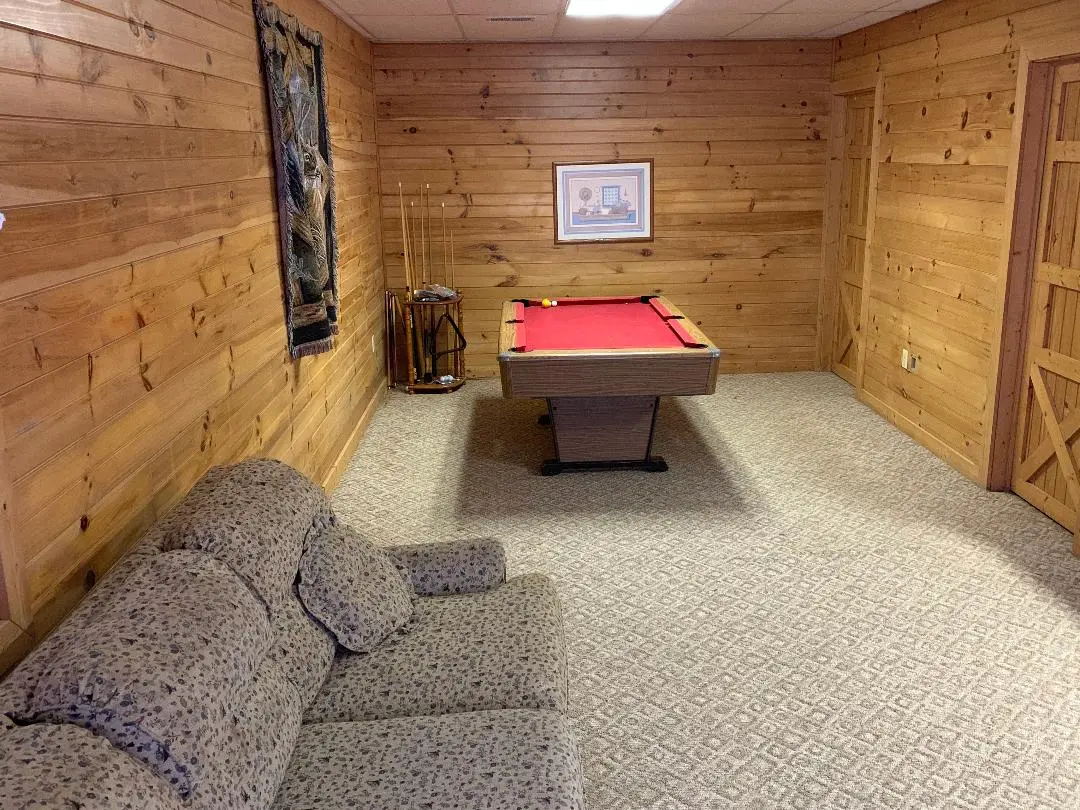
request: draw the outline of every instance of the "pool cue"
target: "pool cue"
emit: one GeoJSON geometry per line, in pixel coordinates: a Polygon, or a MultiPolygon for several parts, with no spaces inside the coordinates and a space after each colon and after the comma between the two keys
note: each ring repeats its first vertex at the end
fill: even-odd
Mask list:
{"type": "Polygon", "coordinates": [[[404,268],[404,274],[406,293],[407,297],[411,289],[409,266],[409,249],[407,219],[404,203],[402,184],[399,181],[399,210],[401,218],[403,246],[404,268]]]}
{"type": "Polygon", "coordinates": [[[394,328],[393,321],[393,311],[392,298],[394,294],[388,290],[385,292],[384,301],[386,330],[385,353],[385,370],[387,378],[387,389],[393,389],[393,375],[391,355],[391,349],[393,332],[394,328]]]}
{"type": "Polygon", "coordinates": [[[431,185],[430,183],[425,187],[428,192],[428,202],[424,209],[428,214],[428,281],[435,281],[435,253],[434,249],[435,231],[431,224],[431,185]]]}
{"type": "Polygon", "coordinates": [[[419,191],[419,195],[420,205],[418,210],[420,222],[420,253],[421,283],[426,285],[427,279],[427,274],[424,219],[423,209],[424,203],[424,188],[421,183],[419,191]]]}
{"type": "Polygon", "coordinates": [[[409,261],[408,270],[409,268],[409,277],[410,297],[416,286],[416,277],[415,252],[412,217],[408,215],[411,209],[407,209],[406,224],[408,241],[409,261]]]}
{"type": "Polygon", "coordinates": [[[412,265],[414,289],[416,289],[415,284],[417,280],[416,273],[416,247],[415,243],[416,235],[416,214],[415,201],[410,201],[409,209],[410,227],[410,246],[412,253],[413,261],[412,265]]]}
{"type": "Polygon", "coordinates": [[[445,209],[445,202],[441,204],[441,218],[443,267],[444,273],[443,278],[443,282],[446,286],[450,286],[449,281],[447,246],[447,241],[445,209]]]}

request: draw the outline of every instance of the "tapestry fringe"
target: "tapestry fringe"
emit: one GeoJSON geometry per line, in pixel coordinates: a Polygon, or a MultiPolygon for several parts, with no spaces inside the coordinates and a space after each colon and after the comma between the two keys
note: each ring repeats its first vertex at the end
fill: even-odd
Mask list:
{"type": "Polygon", "coordinates": [[[335,341],[332,336],[293,347],[291,355],[294,360],[307,356],[313,356],[334,349],[335,345],[335,341]]]}

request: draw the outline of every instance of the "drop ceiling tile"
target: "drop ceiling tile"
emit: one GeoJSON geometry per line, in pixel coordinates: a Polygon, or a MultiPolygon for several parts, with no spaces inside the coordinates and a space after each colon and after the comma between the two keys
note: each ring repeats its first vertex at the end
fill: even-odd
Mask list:
{"type": "Polygon", "coordinates": [[[465,33],[466,39],[473,41],[487,41],[491,42],[533,40],[549,40],[553,38],[557,15],[550,14],[546,15],[537,15],[527,22],[490,22],[487,16],[459,15],[458,19],[465,33]]]}
{"type": "Polygon", "coordinates": [[[390,3],[385,0],[335,0],[336,3],[353,16],[394,16],[427,15],[449,15],[451,11],[448,0],[394,0],[390,3]]]}
{"type": "Polygon", "coordinates": [[[875,10],[889,3],[891,0],[792,0],[778,11],[782,14],[839,14],[850,12],[859,14],[875,10]]]}
{"type": "Polygon", "coordinates": [[[493,16],[508,16],[554,14],[561,12],[565,4],[565,0],[452,0],[453,9],[458,15],[493,16]]]}
{"type": "MultiPolygon", "coordinates": [[[[711,14],[746,13],[757,14],[776,11],[791,0],[721,0],[682,0],[669,11],[668,15],[696,14],[698,15],[711,14]]],[[[881,0],[882,3],[890,0],[881,0]]]]}
{"type": "Polygon", "coordinates": [[[760,38],[810,37],[823,29],[838,26],[859,15],[855,13],[817,14],[792,14],[776,13],[762,15],[744,27],[732,33],[735,38],[760,38]]]}
{"type": "Polygon", "coordinates": [[[890,18],[897,16],[904,12],[880,11],[861,15],[838,25],[819,31],[814,35],[822,37],[834,37],[864,28],[890,18]]]}
{"type": "Polygon", "coordinates": [[[560,40],[591,40],[599,42],[633,39],[641,35],[655,22],[655,18],[601,18],[560,17],[555,32],[555,39],[560,40]]]}
{"type": "Polygon", "coordinates": [[[354,14],[354,19],[378,41],[419,42],[444,42],[459,41],[463,38],[454,17],[450,15],[432,15],[428,16],[410,15],[360,16],[354,14]]]}
{"type": "Polygon", "coordinates": [[[714,39],[724,37],[751,22],[760,15],[755,14],[725,13],[711,14],[667,14],[656,21],[643,35],[641,39],[654,40],[714,39]]]}

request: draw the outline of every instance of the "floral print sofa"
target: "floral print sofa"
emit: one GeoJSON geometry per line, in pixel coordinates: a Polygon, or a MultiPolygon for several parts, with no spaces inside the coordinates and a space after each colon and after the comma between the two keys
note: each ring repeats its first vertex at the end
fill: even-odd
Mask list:
{"type": "Polygon", "coordinates": [[[348,653],[303,607],[296,586],[299,563],[310,537],[337,522],[321,488],[280,461],[252,460],[210,470],[181,503],[156,525],[50,636],[0,684],[0,808],[287,810],[457,808],[570,810],[583,807],[580,757],[567,720],[566,650],[558,602],[550,580],[537,574],[506,579],[503,550],[493,541],[466,541],[386,549],[417,594],[410,624],[365,654],[348,653]]]}

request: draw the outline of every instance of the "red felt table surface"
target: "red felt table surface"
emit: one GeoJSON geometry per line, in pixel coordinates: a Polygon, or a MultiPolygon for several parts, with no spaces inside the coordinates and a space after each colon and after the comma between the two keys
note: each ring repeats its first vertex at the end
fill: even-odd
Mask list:
{"type": "Polygon", "coordinates": [[[637,299],[631,299],[625,302],[599,301],[561,302],[555,307],[528,306],[524,309],[525,341],[524,351],[655,348],[683,348],[685,343],[662,316],[652,306],[637,299]]]}

